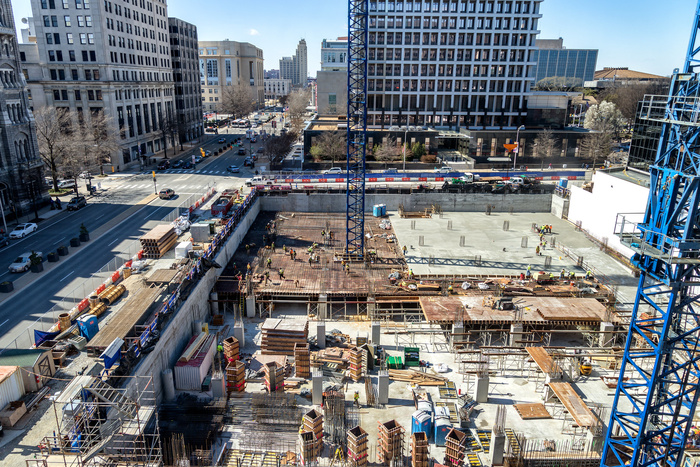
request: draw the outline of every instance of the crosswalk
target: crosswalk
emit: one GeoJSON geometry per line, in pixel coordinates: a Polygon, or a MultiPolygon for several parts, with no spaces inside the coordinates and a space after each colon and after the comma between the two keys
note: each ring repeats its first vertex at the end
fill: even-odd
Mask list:
{"type": "MultiPolygon", "coordinates": [[[[201,183],[197,184],[192,184],[186,185],[178,184],[173,187],[177,190],[178,194],[184,194],[184,192],[188,190],[193,190],[190,194],[194,194],[201,193],[203,188],[206,186],[201,183]]],[[[130,184],[126,184],[118,186],[112,189],[125,190],[130,190],[134,191],[138,190],[145,189],[153,190],[153,183],[134,183],[130,184]]]]}
{"type": "Polygon", "coordinates": [[[184,169],[167,169],[156,173],[161,174],[204,174],[217,175],[221,175],[230,174],[225,170],[208,170],[204,169],[200,170],[184,169]]]}

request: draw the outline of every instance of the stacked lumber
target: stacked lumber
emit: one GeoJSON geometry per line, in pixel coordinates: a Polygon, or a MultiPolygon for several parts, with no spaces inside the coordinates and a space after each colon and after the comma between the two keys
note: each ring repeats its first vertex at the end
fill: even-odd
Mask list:
{"type": "Polygon", "coordinates": [[[308,320],[304,319],[278,319],[268,318],[263,324],[261,328],[262,332],[261,353],[265,355],[281,355],[294,356],[295,344],[306,344],[308,337],[308,320]]]}
{"type": "Polygon", "coordinates": [[[463,464],[468,438],[464,433],[452,427],[446,436],[446,447],[444,464],[449,467],[461,467],[463,464]]]}
{"type": "Polygon", "coordinates": [[[390,379],[394,381],[408,382],[414,384],[424,386],[444,386],[448,379],[437,374],[425,373],[414,370],[395,370],[391,369],[388,370],[390,379]]]}
{"type": "Polygon", "coordinates": [[[284,391],[284,382],[285,368],[283,367],[278,368],[276,362],[269,362],[263,366],[264,370],[264,383],[269,393],[280,391],[284,391]]]}
{"type": "Polygon", "coordinates": [[[139,238],[143,251],[143,258],[159,259],[177,243],[177,235],[173,226],[169,225],[161,225],[157,226],[139,238]]]}
{"type": "Polygon", "coordinates": [[[308,344],[296,344],[294,349],[295,367],[295,373],[296,377],[308,379],[311,376],[310,371],[310,352],[308,344]]]}
{"type": "Polygon", "coordinates": [[[368,433],[358,425],[347,432],[347,442],[348,450],[347,457],[348,459],[354,467],[367,467],[368,463],[368,433]]]}
{"type": "Polygon", "coordinates": [[[313,437],[313,458],[320,456],[323,449],[323,418],[322,414],[314,409],[312,409],[303,416],[303,431],[312,433],[313,437]]]}
{"type": "Polygon", "coordinates": [[[239,360],[231,361],[226,368],[227,393],[229,394],[233,392],[244,392],[246,383],[245,378],[245,364],[239,360]]]}
{"type": "Polygon", "coordinates": [[[378,434],[377,457],[377,462],[382,463],[386,465],[390,465],[392,460],[396,458],[402,461],[403,443],[403,438],[404,432],[403,427],[393,420],[384,423],[378,422],[378,434]]]}
{"type": "Polygon", "coordinates": [[[363,367],[362,365],[364,350],[360,349],[356,347],[349,350],[349,356],[348,356],[350,376],[355,382],[359,381],[362,377],[362,371],[363,367]]]}
{"type": "Polygon", "coordinates": [[[239,341],[234,337],[232,336],[227,338],[223,342],[224,354],[228,362],[236,361],[240,359],[240,354],[239,341]]]}
{"type": "Polygon", "coordinates": [[[336,364],[343,367],[347,366],[349,359],[349,350],[335,347],[328,347],[313,353],[312,358],[313,366],[316,367],[320,366],[324,363],[336,364]]]}
{"type": "Polygon", "coordinates": [[[414,432],[411,437],[411,458],[413,467],[428,467],[428,438],[426,432],[414,432]]]}

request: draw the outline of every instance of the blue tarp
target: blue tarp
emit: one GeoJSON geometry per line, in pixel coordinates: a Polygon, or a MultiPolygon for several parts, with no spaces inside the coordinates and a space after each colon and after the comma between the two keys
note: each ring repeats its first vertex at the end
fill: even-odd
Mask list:
{"type": "Polygon", "coordinates": [[[36,330],[34,330],[34,340],[37,347],[42,343],[46,341],[51,340],[58,336],[61,332],[47,332],[36,330]]]}

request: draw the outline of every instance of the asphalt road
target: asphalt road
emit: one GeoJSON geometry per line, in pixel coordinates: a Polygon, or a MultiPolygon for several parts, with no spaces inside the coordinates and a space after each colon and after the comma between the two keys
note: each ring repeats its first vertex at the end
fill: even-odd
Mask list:
{"type": "MultiPolygon", "coordinates": [[[[229,174],[225,168],[232,164],[242,166],[244,156],[237,156],[235,148],[218,156],[207,157],[192,170],[168,170],[156,173],[156,188],[150,171],[129,176],[108,177],[100,181],[102,189],[99,196],[88,198],[88,206],[77,211],[60,213],[40,223],[38,231],[23,239],[12,241],[10,246],[0,251],[0,267],[5,270],[0,276],[0,281],[15,280],[23,274],[29,274],[37,278],[0,304],[0,328],[3,334],[0,338],[0,347],[5,346],[54,305],[67,297],[88,278],[120,253],[124,252],[128,245],[148,230],[147,225],[163,218],[174,208],[180,205],[191,195],[202,195],[208,184],[216,183],[218,190],[243,186],[243,180],[253,175],[249,168],[243,168],[239,174],[229,174]],[[5,268],[22,252],[34,250],[47,254],[77,235],[80,224],[84,223],[91,233],[155,191],[163,188],[173,188],[178,196],[170,200],[156,199],[128,217],[97,239],[92,239],[84,248],[61,259],[55,268],[39,274],[28,272],[20,274],[10,274],[5,268]]],[[[221,146],[215,140],[202,146],[205,150],[221,146]]],[[[230,140],[240,135],[223,135],[230,140]]],[[[256,149],[262,144],[258,141],[252,148],[256,149]]],[[[199,152],[198,146],[193,151],[199,152]]]]}

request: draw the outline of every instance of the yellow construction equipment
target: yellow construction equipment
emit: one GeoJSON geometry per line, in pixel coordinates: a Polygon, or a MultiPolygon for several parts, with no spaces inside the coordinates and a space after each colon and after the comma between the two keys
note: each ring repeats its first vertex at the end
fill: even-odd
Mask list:
{"type": "Polygon", "coordinates": [[[580,368],[579,368],[581,375],[586,376],[590,376],[590,375],[592,371],[592,364],[588,362],[584,362],[580,364],[580,368]]]}

